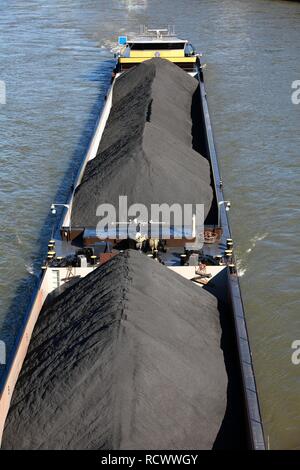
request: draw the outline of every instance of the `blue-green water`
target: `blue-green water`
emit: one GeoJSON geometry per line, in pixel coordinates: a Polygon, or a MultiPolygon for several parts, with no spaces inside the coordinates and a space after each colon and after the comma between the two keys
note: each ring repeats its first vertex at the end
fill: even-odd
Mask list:
{"type": "Polygon", "coordinates": [[[296,2],[270,0],[199,0],[181,1],[135,0],[129,1],[85,0],[2,0],[0,7],[0,79],[6,82],[7,104],[0,106],[0,316],[1,337],[12,342],[24,313],[40,262],[41,246],[51,234],[51,220],[48,216],[51,202],[64,202],[76,171],[86,149],[108,85],[113,64],[112,50],[120,33],[138,31],[140,24],[156,27],[174,24],[178,35],[191,40],[197,50],[204,52],[209,103],[226,196],[232,203],[230,218],[238,252],[243,292],[265,429],[271,448],[300,448],[300,367],[291,364],[291,342],[300,338],[299,297],[300,270],[299,265],[299,137],[300,105],[293,105],[291,99],[291,82],[300,79],[300,4],[296,2]]]}

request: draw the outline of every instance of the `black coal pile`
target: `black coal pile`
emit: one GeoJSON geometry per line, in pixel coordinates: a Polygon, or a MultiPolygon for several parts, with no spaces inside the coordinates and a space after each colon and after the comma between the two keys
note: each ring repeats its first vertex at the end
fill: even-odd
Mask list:
{"type": "Polygon", "coordinates": [[[6,449],[208,449],[213,447],[225,413],[227,378],[220,342],[221,331],[216,300],[212,295],[155,261],[138,252],[128,251],[115,257],[69,288],[42,311],[34,330],[28,353],[13,395],[1,446],[6,449]]]}
{"type": "Polygon", "coordinates": [[[150,213],[150,205],[156,203],[204,204],[205,217],[209,212],[213,198],[209,162],[193,149],[192,123],[192,100],[198,86],[198,82],[177,66],[164,59],[154,58],[138,65],[120,76],[115,82],[112,107],[96,157],[87,164],[81,183],[75,191],[72,213],[72,227],[96,227],[99,220],[95,213],[99,204],[106,203],[113,204],[116,209],[119,205],[119,195],[127,195],[129,206],[136,203],[144,204],[150,213]]]}

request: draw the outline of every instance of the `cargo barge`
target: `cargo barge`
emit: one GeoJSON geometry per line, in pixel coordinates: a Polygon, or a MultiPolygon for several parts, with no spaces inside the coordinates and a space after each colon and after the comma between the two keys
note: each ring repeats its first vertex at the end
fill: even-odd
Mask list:
{"type": "Polygon", "coordinates": [[[244,433],[242,448],[265,449],[265,444],[251,354],[240,287],[228,217],[230,202],[225,200],[208,109],[201,55],[196,53],[192,45],[187,41],[176,38],[172,32],[165,30],[144,30],[142,35],[132,39],[124,37],[119,38],[120,50],[112,77],[112,83],[107,95],[102,113],[97,123],[92,141],[76,178],[69,200],[64,204],[52,204],[51,209],[53,216],[62,205],[62,217],[54,236],[49,242],[47,258],[42,268],[41,278],[17,342],[13,359],[10,364],[1,390],[0,407],[0,435],[1,437],[15,387],[29,346],[33,331],[42,310],[74,283],[104,266],[129,248],[142,252],[145,256],[159,260],[162,264],[200,289],[205,289],[216,297],[220,304],[226,305],[225,326],[232,331],[227,335],[231,342],[228,369],[233,369],[236,384],[235,407],[243,410],[236,434],[244,433]],[[201,246],[196,243],[194,219],[190,221],[190,238],[164,238],[162,225],[157,230],[157,236],[153,236],[154,222],[140,219],[134,222],[139,225],[139,237],[127,238],[123,236],[133,220],[119,221],[117,233],[112,225],[102,240],[94,224],[81,223],[84,213],[77,210],[79,189],[85,179],[89,163],[95,159],[111,113],[115,84],[118,79],[142,64],[161,60],[171,62],[198,81],[193,96],[191,113],[193,125],[193,148],[203,156],[203,172],[207,161],[210,170],[212,199],[210,210],[206,214],[201,246]]]}

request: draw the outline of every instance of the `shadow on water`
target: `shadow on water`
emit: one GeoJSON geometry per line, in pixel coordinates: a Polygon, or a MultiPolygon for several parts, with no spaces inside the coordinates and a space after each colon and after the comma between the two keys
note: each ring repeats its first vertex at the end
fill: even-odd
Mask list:
{"type": "Polygon", "coordinates": [[[220,323],[222,332],[220,345],[223,352],[226,371],[228,380],[227,391],[227,401],[225,414],[217,436],[213,446],[213,450],[247,450],[247,426],[245,414],[245,407],[242,386],[242,378],[238,358],[237,345],[236,345],[234,321],[226,298],[226,289],[222,288],[226,282],[226,274],[224,269],[221,273],[214,277],[214,287],[207,285],[202,287],[215,296],[218,300],[218,307],[220,318],[220,323]]]}
{"type": "MultiPolygon", "coordinates": [[[[105,97],[110,84],[111,73],[114,67],[114,60],[106,60],[101,62],[101,65],[91,72],[89,76],[84,78],[90,81],[95,81],[96,76],[104,81],[107,76],[107,87],[100,91],[95,103],[93,105],[84,125],[77,144],[70,161],[69,166],[63,178],[53,199],[53,201],[65,202],[69,196],[76,175],[93,134],[96,122],[103,106],[105,97]]],[[[1,336],[6,343],[6,354],[7,358],[6,365],[0,365],[0,390],[2,386],[14,355],[17,344],[23,329],[24,323],[40,280],[38,276],[28,276],[20,281],[16,288],[14,297],[6,313],[1,332],[1,336]]],[[[51,237],[53,232],[53,219],[49,213],[42,224],[41,228],[34,251],[35,255],[34,260],[34,272],[39,272],[46,252],[47,242],[51,237]]],[[[55,225],[59,224],[60,219],[59,214],[55,220],[55,225]]]]}

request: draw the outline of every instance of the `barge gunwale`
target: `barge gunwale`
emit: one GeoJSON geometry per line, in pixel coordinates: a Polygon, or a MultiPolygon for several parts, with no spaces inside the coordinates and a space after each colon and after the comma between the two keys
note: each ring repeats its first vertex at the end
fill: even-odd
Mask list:
{"type": "MultiPolygon", "coordinates": [[[[252,355],[246,321],[238,273],[230,273],[229,269],[227,266],[228,286],[228,292],[234,320],[236,338],[239,362],[242,376],[243,390],[249,427],[249,443],[252,450],[266,450],[263,428],[256,384],[252,359],[252,355]]],[[[206,133],[208,151],[214,180],[215,193],[218,207],[220,224],[222,228],[222,234],[220,242],[221,246],[226,247],[226,239],[231,238],[231,233],[228,216],[224,204],[219,203],[225,200],[223,192],[218,160],[216,152],[212,128],[210,118],[205,87],[203,71],[199,60],[197,73],[200,86],[200,97],[202,110],[206,133]]]]}
{"type": "MultiPolygon", "coordinates": [[[[43,289],[43,282],[45,278],[45,270],[41,270],[39,277],[35,282],[30,301],[27,307],[17,336],[0,380],[0,448],[5,421],[8,413],[12,395],[28,349],[33,329],[43,305],[46,290],[43,289]],[[41,304],[39,309],[36,308],[39,302],[41,304]]],[[[55,234],[55,238],[59,236],[59,231],[61,234],[66,230],[70,230],[70,217],[74,192],[77,186],[80,182],[87,163],[96,154],[111,107],[113,86],[113,81],[111,85],[107,90],[105,102],[96,123],[93,135],[87,151],[78,170],[74,183],[66,204],[58,221],[55,234]]]]}
{"type": "Polygon", "coordinates": [[[112,103],[112,98],[114,82],[113,80],[110,86],[107,91],[104,104],[96,123],[93,135],[87,151],[85,155],[79,168],[73,184],[72,189],[65,207],[62,212],[62,216],[58,225],[61,235],[65,230],[70,231],[71,229],[71,216],[73,200],[75,191],[77,187],[80,183],[84,173],[87,164],[89,160],[93,159],[96,155],[102,136],[107,120],[109,116],[112,103]]]}
{"type": "Polygon", "coordinates": [[[45,271],[41,271],[39,278],[37,280],[28,306],[18,334],[4,370],[3,374],[0,379],[0,448],[6,418],[8,413],[13,392],[19,376],[30,342],[32,333],[46,297],[46,292],[43,288],[43,284],[45,277],[45,271]]]}

